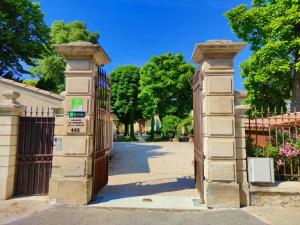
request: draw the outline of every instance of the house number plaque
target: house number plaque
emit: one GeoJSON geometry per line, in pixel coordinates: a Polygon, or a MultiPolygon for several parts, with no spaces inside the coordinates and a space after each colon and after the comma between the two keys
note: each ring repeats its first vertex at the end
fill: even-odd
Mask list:
{"type": "Polygon", "coordinates": [[[67,133],[78,134],[82,134],[87,132],[87,119],[83,118],[69,118],[67,121],[67,133]]]}

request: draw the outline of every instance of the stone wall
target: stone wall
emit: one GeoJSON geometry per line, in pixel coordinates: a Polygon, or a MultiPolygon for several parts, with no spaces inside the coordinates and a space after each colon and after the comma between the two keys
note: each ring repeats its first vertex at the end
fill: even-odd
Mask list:
{"type": "Polygon", "coordinates": [[[300,207],[300,182],[294,181],[286,181],[284,182],[278,182],[274,184],[256,185],[251,185],[250,188],[250,201],[252,206],[273,206],[280,207],[278,206],[285,207],[300,207]]]}
{"type": "Polygon", "coordinates": [[[281,192],[276,193],[256,192],[251,192],[250,195],[251,202],[251,206],[262,206],[289,207],[300,207],[300,194],[298,193],[279,193],[281,192]]]}

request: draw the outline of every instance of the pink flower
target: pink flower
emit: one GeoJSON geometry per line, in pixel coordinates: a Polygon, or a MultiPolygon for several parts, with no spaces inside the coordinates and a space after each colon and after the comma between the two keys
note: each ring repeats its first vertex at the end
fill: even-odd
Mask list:
{"type": "Polygon", "coordinates": [[[289,143],[285,143],[284,146],[279,149],[279,153],[284,156],[287,157],[297,157],[299,155],[299,151],[289,143]]]}
{"type": "Polygon", "coordinates": [[[279,159],[277,162],[277,166],[281,166],[284,165],[284,164],[283,160],[279,159]]]}
{"type": "Polygon", "coordinates": [[[291,156],[294,156],[295,157],[299,155],[299,153],[297,149],[295,149],[291,152],[291,156]]]}

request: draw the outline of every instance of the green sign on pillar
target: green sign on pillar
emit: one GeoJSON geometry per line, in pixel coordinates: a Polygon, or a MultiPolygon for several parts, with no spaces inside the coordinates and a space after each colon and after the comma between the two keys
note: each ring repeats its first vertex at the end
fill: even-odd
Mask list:
{"type": "Polygon", "coordinates": [[[78,112],[82,112],[83,110],[83,99],[81,98],[72,98],[71,103],[71,111],[78,112]]]}

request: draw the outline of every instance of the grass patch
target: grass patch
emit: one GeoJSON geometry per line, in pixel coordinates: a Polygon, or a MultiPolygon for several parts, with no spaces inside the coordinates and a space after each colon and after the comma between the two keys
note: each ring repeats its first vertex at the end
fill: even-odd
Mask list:
{"type": "Polygon", "coordinates": [[[136,138],[132,138],[129,136],[120,136],[114,141],[117,142],[128,142],[137,141],[137,139],[136,138]]]}

